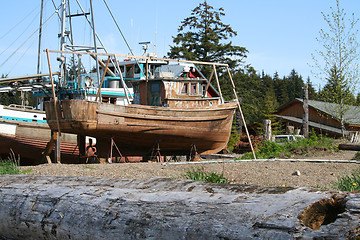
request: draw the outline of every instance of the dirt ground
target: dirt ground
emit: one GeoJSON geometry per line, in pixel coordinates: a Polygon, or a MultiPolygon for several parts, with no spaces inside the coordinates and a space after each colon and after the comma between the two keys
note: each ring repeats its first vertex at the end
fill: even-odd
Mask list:
{"type": "MultiPolygon", "coordinates": [[[[140,163],[91,164],[45,164],[34,166],[22,166],[20,170],[28,172],[26,174],[43,175],[86,176],[112,178],[147,178],[154,177],[181,178],[186,171],[199,167],[203,167],[207,171],[221,173],[231,181],[231,183],[252,184],[263,186],[274,186],[311,187],[329,189],[334,189],[334,182],[336,182],[339,176],[350,173],[360,167],[360,164],[354,163],[332,163],[277,161],[269,162],[241,162],[206,164],[201,164],[171,165],[165,166],[158,162],[140,163]],[[297,170],[301,175],[293,175],[297,170]]],[[[357,152],[351,151],[328,152],[324,151],[307,157],[301,156],[292,157],[292,159],[304,159],[343,160],[351,160],[357,152]]]]}

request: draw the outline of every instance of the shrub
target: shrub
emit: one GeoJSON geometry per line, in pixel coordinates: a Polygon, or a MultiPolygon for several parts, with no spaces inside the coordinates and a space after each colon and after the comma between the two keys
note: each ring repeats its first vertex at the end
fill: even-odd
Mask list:
{"type": "Polygon", "coordinates": [[[345,175],[341,176],[338,177],[338,181],[335,185],[336,188],[341,191],[346,191],[351,192],[356,191],[360,191],[360,167],[359,169],[355,171],[349,175],[345,175]]]}
{"type": "Polygon", "coordinates": [[[17,164],[13,161],[9,159],[5,160],[0,159],[0,175],[11,174],[20,174],[20,169],[17,164]]]}
{"type": "Polygon", "coordinates": [[[215,172],[206,172],[203,167],[201,168],[194,168],[190,170],[187,171],[183,176],[184,178],[198,181],[202,181],[216,183],[228,183],[229,181],[225,176],[224,178],[223,173],[219,174],[215,172]]]}
{"type": "MultiPolygon", "coordinates": [[[[257,158],[276,158],[280,156],[285,156],[290,157],[292,152],[301,152],[302,154],[306,154],[310,148],[326,148],[332,150],[339,150],[334,144],[334,139],[332,139],[327,137],[317,136],[314,134],[310,134],[310,137],[288,142],[286,144],[282,145],[275,142],[265,141],[258,144],[258,149],[255,153],[257,158]]],[[[242,159],[252,159],[253,157],[252,153],[247,153],[242,156],[242,159]]]]}

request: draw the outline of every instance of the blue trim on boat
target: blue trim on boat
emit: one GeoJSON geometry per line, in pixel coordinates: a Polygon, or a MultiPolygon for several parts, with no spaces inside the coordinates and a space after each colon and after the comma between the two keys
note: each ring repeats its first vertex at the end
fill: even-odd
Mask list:
{"type": "Polygon", "coordinates": [[[32,119],[24,118],[12,117],[4,116],[0,116],[0,118],[7,120],[12,120],[26,122],[34,122],[43,123],[47,123],[46,120],[40,120],[32,119]]]}

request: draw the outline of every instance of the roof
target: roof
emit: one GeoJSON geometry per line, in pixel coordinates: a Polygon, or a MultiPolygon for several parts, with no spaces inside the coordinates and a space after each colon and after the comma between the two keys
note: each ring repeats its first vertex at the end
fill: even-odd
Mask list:
{"type": "MultiPolygon", "coordinates": [[[[338,134],[342,134],[341,129],[339,128],[333,127],[319,123],[314,122],[310,121],[309,122],[309,126],[314,128],[321,129],[328,132],[338,134]]],[[[302,124],[302,119],[295,117],[279,115],[276,115],[276,117],[289,121],[294,122],[300,124],[302,124]]],[[[345,130],[345,134],[348,135],[349,133],[350,132],[345,130]]]]}
{"type": "Polygon", "coordinates": [[[175,77],[175,78],[179,78],[184,71],[186,67],[188,68],[192,67],[196,69],[203,79],[206,79],[203,74],[199,71],[195,65],[191,63],[177,63],[179,64],[174,64],[164,65],[161,67],[161,71],[164,72],[173,72],[175,77]]]}
{"type": "MultiPolygon", "coordinates": [[[[340,115],[340,104],[311,100],[308,100],[308,106],[321,111],[335,118],[339,119],[340,115]]],[[[360,106],[344,105],[344,120],[346,124],[360,125],[360,106]]],[[[298,98],[294,99],[299,102],[303,103],[303,99],[298,98]]]]}

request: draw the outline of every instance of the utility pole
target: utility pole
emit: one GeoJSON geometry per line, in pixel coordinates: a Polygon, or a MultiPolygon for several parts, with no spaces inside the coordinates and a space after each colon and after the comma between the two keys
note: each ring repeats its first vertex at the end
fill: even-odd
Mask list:
{"type": "Polygon", "coordinates": [[[304,109],[303,118],[303,136],[307,138],[309,134],[309,117],[308,100],[308,84],[305,84],[303,88],[303,111],[304,109]]]}

